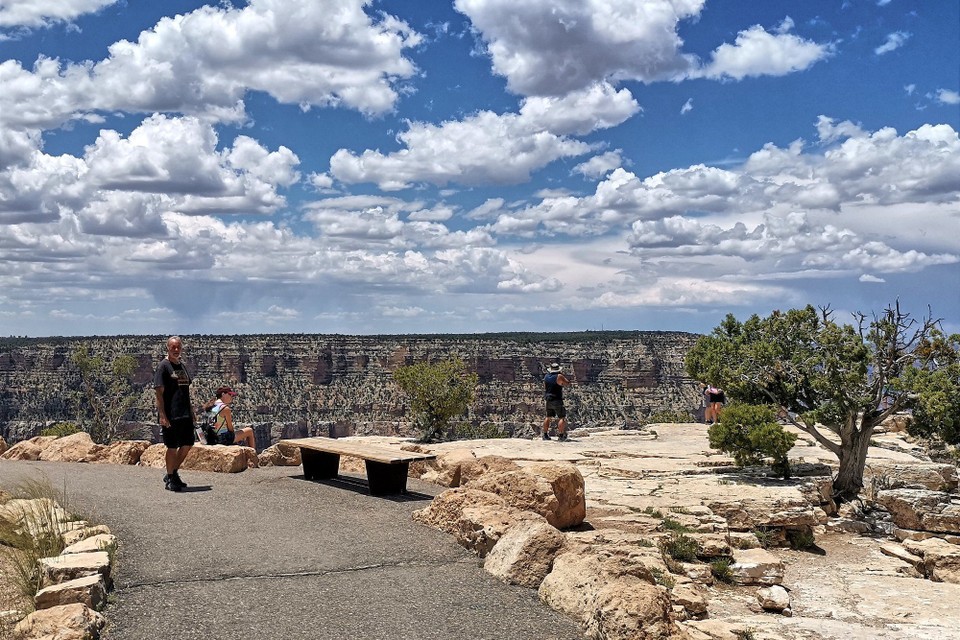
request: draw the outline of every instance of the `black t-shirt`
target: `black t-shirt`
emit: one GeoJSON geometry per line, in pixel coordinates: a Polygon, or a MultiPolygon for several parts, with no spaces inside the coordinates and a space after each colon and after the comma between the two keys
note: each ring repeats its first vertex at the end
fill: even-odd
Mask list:
{"type": "Polygon", "coordinates": [[[168,420],[172,421],[192,418],[191,404],[189,390],[192,379],[181,362],[175,364],[165,358],[157,368],[154,379],[154,388],[163,388],[163,396],[164,410],[168,420]]]}
{"type": "Polygon", "coordinates": [[[549,373],[544,377],[545,395],[545,400],[558,400],[562,401],[563,397],[563,390],[558,381],[560,373],[549,373]]]}

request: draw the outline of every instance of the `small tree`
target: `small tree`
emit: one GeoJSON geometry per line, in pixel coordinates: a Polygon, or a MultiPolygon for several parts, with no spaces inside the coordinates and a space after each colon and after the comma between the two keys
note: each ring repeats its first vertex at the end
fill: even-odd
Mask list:
{"type": "Polygon", "coordinates": [[[829,309],[817,310],[810,306],[785,312],[776,311],[764,319],[754,315],[742,324],[730,314],[710,335],[700,338],[686,358],[686,371],[696,379],[716,381],[732,399],[754,404],[774,404],[788,420],[838,457],[839,467],[833,486],[836,498],[853,499],[863,486],[863,472],[870,439],[876,426],[893,413],[915,408],[916,429],[939,430],[936,421],[956,410],[960,388],[955,368],[960,356],[960,336],[944,336],[938,320],[928,317],[916,322],[896,304],[870,320],[863,314],[855,314],[856,326],[836,324],[829,309]],[[932,389],[941,389],[952,401],[935,402],[932,389]],[[839,442],[826,436],[820,429],[828,429],[839,437],[839,442]]]}
{"type": "Polygon", "coordinates": [[[770,406],[751,405],[739,403],[732,403],[723,410],[717,423],[710,427],[708,433],[711,447],[730,453],[738,466],[745,466],[764,463],[765,458],[773,458],[772,470],[786,480],[790,477],[790,468],[787,455],[797,439],[796,435],[785,431],[776,421],[776,411],[770,406]]]}
{"type": "Polygon", "coordinates": [[[415,427],[421,431],[421,442],[428,442],[441,438],[451,419],[466,412],[473,400],[475,387],[478,383],[478,376],[474,373],[467,373],[464,363],[457,358],[434,363],[419,363],[399,368],[394,374],[394,378],[402,389],[410,398],[410,407],[415,427]]]}
{"type": "Polygon", "coordinates": [[[138,392],[131,381],[136,365],[136,360],[130,355],[120,355],[108,362],[100,356],[91,356],[86,347],[79,346],[71,353],[71,360],[80,372],[83,390],[78,406],[80,422],[86,424],[91,437],[97,443],[108,443],[117,437],[122,420],[138,400],[138,392]]]}

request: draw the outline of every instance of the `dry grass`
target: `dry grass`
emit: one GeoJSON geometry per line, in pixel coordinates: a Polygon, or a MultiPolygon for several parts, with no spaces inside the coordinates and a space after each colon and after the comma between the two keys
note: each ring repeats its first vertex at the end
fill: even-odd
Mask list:
{"type": "Polygon", "coordinates": [[[14,508],[11,520],[0,518],[0,612],[22,612],[17,615],[13,614],[0,616],[0,640],[12,637],[13,626],[24,615],[34,610],[33,598],[39,586],[40,576],[38,562],[40,558],[58,555],[63,549],[62,535],[67,529],[68,523],[79,518],[64,510],[67,502],[66,491],[54,490],[49,481],[28,479],[21,482],[9,494],[0,490],[0,508],[10,507],[10,500],[16,498],[33,501],[29,505],[14,508]]]}

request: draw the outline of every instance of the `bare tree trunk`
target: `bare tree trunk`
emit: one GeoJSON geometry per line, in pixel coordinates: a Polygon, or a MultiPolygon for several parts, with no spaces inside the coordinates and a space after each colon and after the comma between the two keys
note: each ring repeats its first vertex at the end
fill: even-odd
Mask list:
{"type": "Polygon", "coordinates": [[[833,489],[834,497],[842,501],[848,501],[856,498],[863,486],[863,475],[867,453],[874,428],[873,424],[862,424],[860,430],[855,429],[843,430],[841,450],[839,456],[840,460],[839,471],[833,483],[833,489]]]}

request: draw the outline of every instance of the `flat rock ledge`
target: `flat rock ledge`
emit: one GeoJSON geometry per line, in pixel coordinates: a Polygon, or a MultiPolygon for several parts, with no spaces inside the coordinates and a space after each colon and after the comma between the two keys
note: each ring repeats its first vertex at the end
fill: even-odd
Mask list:
{"type": "Polygon", "coordinates": [[[96,640],[105,624],[105,619],[101,612],[106,606],[107,594],[111,588],[117,540],[105,525],[91,526],[86,522],[68,520],[62,509],[51,500],[42,498],[27,500],[10,500],[0,506],[0,518],[16,530],[28,535],[47,535],[52,532],[61,536],[65,547],[60,555],[39,559],[40,575],[40,588],[34,596],[34,611],[22,618],[14,627],[14,637],[24,640],[34,640],[54,638],[96,640]]]}

